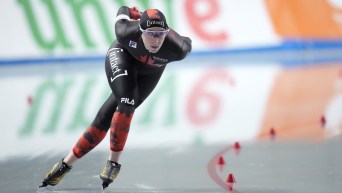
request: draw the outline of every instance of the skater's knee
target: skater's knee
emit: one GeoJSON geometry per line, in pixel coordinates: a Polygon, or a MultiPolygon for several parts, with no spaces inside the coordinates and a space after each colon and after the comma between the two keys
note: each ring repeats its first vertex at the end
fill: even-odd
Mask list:
{"type": "Polygon", "coordinates": [[[100,109],[96,115],[92,123],[92,127],[93,126],[100,129],[100,130],[104,130],[107,131],[110,126],[111,122],[111,119],[115,111],[117,106],[116,103],[114,106],[112,103],[108,103],[106,102],[100,109]]]}
{"type": "Polygon", "coordinates": [[[117,112],[124,113],[128,115],[132,114],[133,112],[134,114],[135,109],[135,105],[127,104],[119,104],[117,108],[117,112]]]}
{"type": "Polygon", "coordinates": [[[114,114],[109,115],[103,114],[97,114],[97,115],[94,119],[91,125],[101,130],[108,131],[109,128],[111,123],[111,119],[113,115],[114,114]]]}

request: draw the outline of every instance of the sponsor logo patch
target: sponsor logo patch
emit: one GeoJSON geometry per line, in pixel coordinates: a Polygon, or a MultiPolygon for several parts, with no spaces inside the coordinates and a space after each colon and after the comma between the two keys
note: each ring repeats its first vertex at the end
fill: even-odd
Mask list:
{"type": "Polygon", "coordinates": [[[134,99],[130,100],[129,98],[121,98],[121,103],[126,103],[127,104],[134,105],[134,99]]]}
{"type": "Polygon", "coordinates": [[[131,41],[130,39],[129,46],[130,47],[137,48],[137,42],[131,41]]]}

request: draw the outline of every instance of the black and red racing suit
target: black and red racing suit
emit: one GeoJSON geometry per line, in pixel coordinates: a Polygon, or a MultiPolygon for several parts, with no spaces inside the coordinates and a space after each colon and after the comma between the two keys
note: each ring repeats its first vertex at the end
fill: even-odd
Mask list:
{"type": "MultiPolygon", "coordinates": [[[[111,129],[111,151],[122,151],[125,143],[133,114],[135,110],[150,94],[157,84],[165,68],[166,64],[184,59],[190,53],[192,48],[190,38],[181,36],[171,28],[158,52],[154,53],[149,52],[145,47],[141,37],[142,33],[139,27],[139,21],[135,20],[119,19],[115,24],[116,39],[112,44],[108,50],[105,61],[105,68],[107,77],[112,93],[99,110],[94,120],[90,126],[81,137],[72,150],[77,157],[81,157],[88,152],[100,142],[104,137],[109,128],[111,129]]],[[[122,6],[118,11],[117,16],[124,14],[130,17],[130,11],[128,7],[122,6]]]]}

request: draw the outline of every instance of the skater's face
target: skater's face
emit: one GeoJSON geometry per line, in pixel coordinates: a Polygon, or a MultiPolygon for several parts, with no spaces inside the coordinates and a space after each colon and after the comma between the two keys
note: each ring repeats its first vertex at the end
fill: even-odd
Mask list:
{"type": "Polygon", "coordinates": [[[169,31],[170,30],[165,30],[164,28],[158,27],[152,27],[150,28],[145,29],[147,30],[139,29],[142,31],[142,35],[141,35],[145,48],[151,52],[154,53],[158,52],[162,45],[169,31]]]}

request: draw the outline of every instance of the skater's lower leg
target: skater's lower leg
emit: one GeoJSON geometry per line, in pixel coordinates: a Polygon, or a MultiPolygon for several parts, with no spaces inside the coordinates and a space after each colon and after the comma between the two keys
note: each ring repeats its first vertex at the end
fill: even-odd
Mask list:
{"type": "Polygon", "coordinates": [[[110,153],[109,158],[107,162],[100,175],[100,179],[101,178],[103,182],[102,186],[104,190],[108,185],[114,181],[114,180],[118,175],[120,171],[121,166],[118,162],[121,154],[123,150],[127,139],[130,126],[132,118],[134,113],[134,109],[129,109],[132,111],[126,112],[128,111],[123,112],[118,109],[118,111],[114,113],[112,120],[110,131],[110,153]]]}
{"type": "Polygon", "coordinates": [[[44,187],[48,185],[52,185],[53,186],[58,184],[64,176],[65,174],[71,170],[73,163],[77,161],[78,159],[82,157],[96,146],[102,141],[105,136],[107,131],[106,130],[102,130],[93,126],[89,126],[82,136],[81,136],[72,150],[66,157],[55,164],[45,176],[41,186],[39,187],[44,187]]]}
{"type": "Polygon", "coordinates": [[[75,145],[72,150],[73,155],[78,158],[81,158],[99,144],[104,138],[107,132],[107,130],[101,129],[91,125],[87,129],[79,139],[75,145]]]}
{"type": "Polygon", "coordinates": [[[129,108],[125,107],[127,108],[121,108],[123,109],[118,108],[117,112],[114,113],[111,124],[110,131],[110,147],[111,153],[110,157],[114,160],[118,158],[123,150],[127,139],[130,127],[134,112],[134,108],[133,107],[129,108]]]}
{"type": "Polygon", "coordinates": [[[103,105],[102,105],[92,123],[83,134],[79,139],[75,145],[72,150],[72,153],[69,153],[70,157],[69,156],[70,160],[66,160],[66,161],[70,161],[72,163],[76,161],[75,156],[76,158],[80,158],[82,157],[90,151],[101,142],[104,138],[111,124],[111,122],[112,118],[117,106],[116,98],[112,93],[103,105]]]}
{"type": "Polygon", "coordinates": [[[67,165],[71,166],[78,160],[90,151],[102,141],[105,136],[107,131],[99,129],[99,128],[93,126],[89,126],[87,129],[79,139],[73,148],[69,153],[63,160],[67,165]]]}
{"type": "Polygon", "coordinates": [[[41,186],[39,187],[44,187],[48,185],[56,185],[62,179],[65,174],[71,170],[73,164],[82,157],[90,151],[102,141],[106,134],[110,126],[113,115],[116,109],[117,105],[116,99],[112,93],[110,96],[102,106],[98,112],[93,122],[82,135],[77,142],[70,153],[63,159],[62,159],[52,167],[52,168],[45,176],[41,186]]]}

